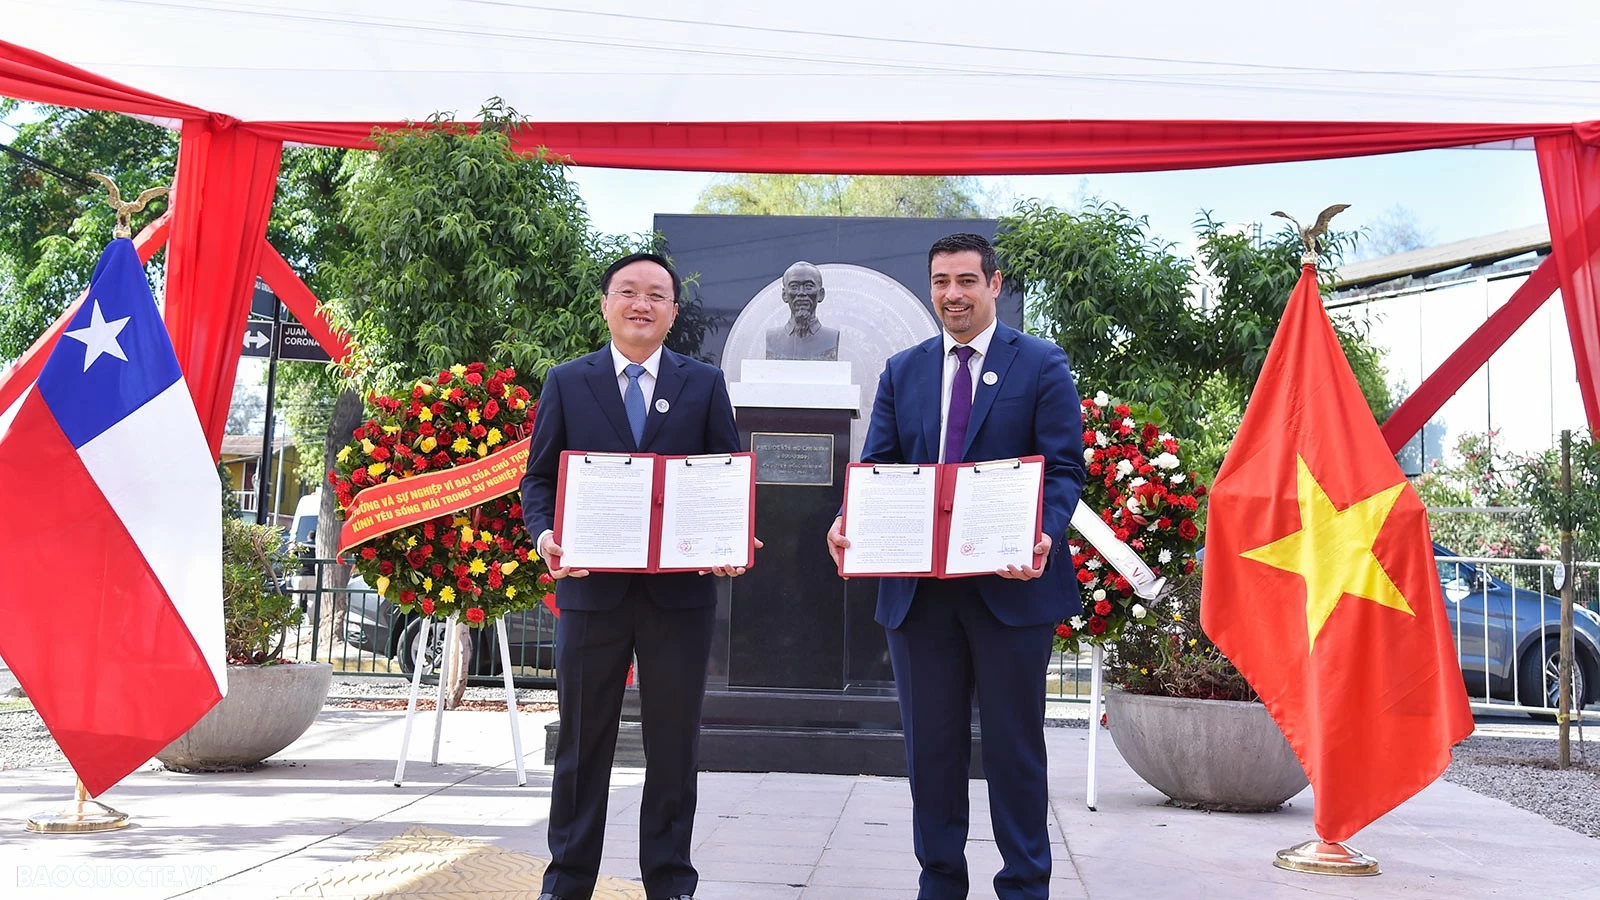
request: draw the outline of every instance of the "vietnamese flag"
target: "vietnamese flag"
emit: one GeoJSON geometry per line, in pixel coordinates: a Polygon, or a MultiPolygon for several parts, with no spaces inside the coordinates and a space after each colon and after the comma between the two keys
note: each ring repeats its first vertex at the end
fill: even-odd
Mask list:
{"type": "Polygon", "coordinates": [[[1289,302],[1235,439],[1211,490],[1201,612],[1203,628],[1261,696],[1308,774],[1315,796],[1315,829],[1323,841],[1343,841],[1435,780],[1450,763],[1450,748],[1472,732],[1473,722],[1445,613],[1424,506],[1390,454],[1320,302],[1314,266],[1306,265],[1289,302]]]}

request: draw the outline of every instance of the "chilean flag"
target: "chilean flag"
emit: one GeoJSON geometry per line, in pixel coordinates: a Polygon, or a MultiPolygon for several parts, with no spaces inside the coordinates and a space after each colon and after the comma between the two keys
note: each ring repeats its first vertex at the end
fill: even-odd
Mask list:
{"type": "Polygon", "coordinates": [[[0,416],[0,623],[0,657],[7,662],[91,796],[103,793],[187,730],[221,699],[226,689],[221,588],[221,494],[216,470],[185,381],[131,240],[116,239],[106,248],[95,270],[87,296],[26,393],[0,416]]]}

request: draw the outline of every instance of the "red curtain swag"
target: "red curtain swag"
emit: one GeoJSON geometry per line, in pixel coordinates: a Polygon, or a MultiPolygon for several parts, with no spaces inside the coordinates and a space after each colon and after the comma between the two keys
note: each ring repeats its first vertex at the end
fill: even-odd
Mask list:
{"type": "MultiPolygon", "coordinates": [[[[545,123],[522,128],[514,139],[519,148],[545,147],[579,165],[661,169],[864,174],[1008,174],[1118,172],[1212,167],[1391,153],[1535,137],[1560,282],[1588,421],[1600,428],[1600,274],[1591,263],[1600,247],[1600,228],[1583,224],[1600,202],[1600,122],[1543,124],[1164,121],[948,121],[928,122],[545,123]]],[[[276,254],[262,251],[282,142],[351,147],[367,146],[373,129],[400,123],[243,122],[139,90],[0,40],[0,94],[29,101],[183,120],[169,262],[167,322],[214,452],[220,445],[253,279],[260,272],[337,359],[345,345],[308,307],[310,294],[276,254]]],[[[1516,314],[1526,318],[1535,288],[1533,280],[1506,305],[1397,411],[1385,433],[1392,446],[1403,445],[1458,386],[1501,342],[1516,314]]],[[[0,399],[19,371],[15,368],[0,385],[0,399]]]]}

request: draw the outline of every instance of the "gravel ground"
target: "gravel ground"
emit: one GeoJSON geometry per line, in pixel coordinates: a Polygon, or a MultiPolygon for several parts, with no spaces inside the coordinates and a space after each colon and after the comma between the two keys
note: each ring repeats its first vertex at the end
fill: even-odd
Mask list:
{"type": "Polygon", "coordinates": [[[1600,729],[1592,725],[1584,729],[1586,741],[1580,741],[1578,729],[1573,729],[1571,748],[1571,768],[1565,771],[1556,769],[1557,743],[1553,726],[1538,729],[1539,737],[1505,737],[1476,734],[1455,749],[1454,760],[1444,776],[1448,781],[1543,816],[1553,822],[1593,838],[1600,838],[1600,729]]]}

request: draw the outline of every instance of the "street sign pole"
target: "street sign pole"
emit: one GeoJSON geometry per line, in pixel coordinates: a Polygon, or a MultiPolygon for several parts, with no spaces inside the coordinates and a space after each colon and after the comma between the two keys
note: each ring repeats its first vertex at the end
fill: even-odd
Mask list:
{"type": "Polygon", "coordinates": [[[266,524],[268,489],[273,446],[275,394],[275,377],[278,358],[278,342],[275,338],[281,327],[281,303],[273,302],[272,335],[274,339],[269,342],[268,367],[262,455],[257,470],[257,503],[256,524],[266,524]]]}

